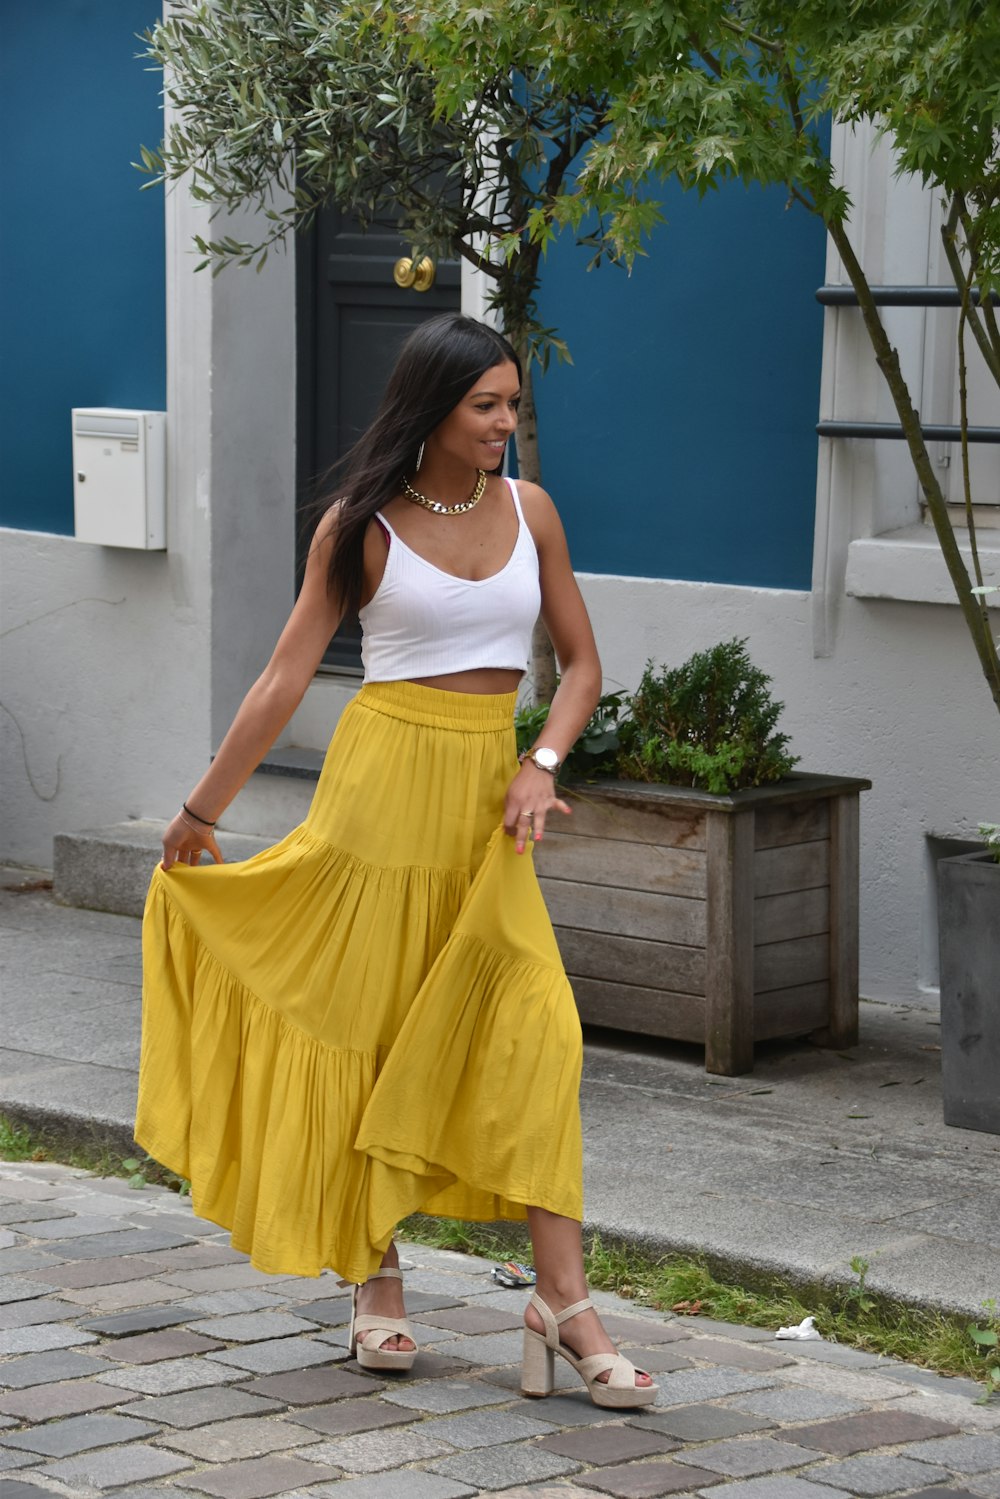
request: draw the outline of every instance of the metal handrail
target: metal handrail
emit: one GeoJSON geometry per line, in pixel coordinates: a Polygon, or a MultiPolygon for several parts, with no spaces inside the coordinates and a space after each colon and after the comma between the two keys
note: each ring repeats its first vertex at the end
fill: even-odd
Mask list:
{"type": "MultiPolygon", "coordinates": [[[[961,304],[957,287],[942,285],[890,285],[870,287],[875,306],[956,307],[961,304]]],[[[825,420],[817,423],[816,430],[819,436],[892,440],[904,440],[905,434],[901,425],[890,423],[836,420],[825,420]]],[[[825,306],[858,306],[857,293],[851,285],[827,285],[817,288],[816,299],[825,306]]],[[[962,442],[962,431],[958,425],[921,425],[925,440],[952,443],[962,442]]],[[[968,427],[966,435],[969,443],[1000,443],[1000,427],[977,427],[968,427]]],[[[1000,307],[1000,293],[990,292],[990,302],[1000,307]]],[[[979,291],[972,288],[969,299],[978,304],[980,300],[979,291]]]]}
{"type": "MultiPolygon", "coordinates": [[[[904,440],[905,436],[902,426],[890,423],[837,420],[824,420],[816,423],[816,433],[823,437],[904,440]]],[[[956,425],[938,425],[922,424],[921,430],[925,440],[952,443],[961,442],[961,428],[956,425]]],[[[967,428],[967,438],[970,443],[1000,443],[1000,427],[977,427],[967,428]]]]}
{"type": "MultiPolygon", "coordinates": [[[[870,287],[875,306],[946,307],[957,307],[961,304],[957,287],[944,285],[889,285],[870,287]]],[[[815,295],[817,300],[824,306],[858,306],[857,293],[851,285],[827,284],[818,288],[815,295]]],[[[979,289],[972,288],[970,292],[970,301],[978,305],[980,301],[979,289]]],[[[1000,306],[1000,292],[990,292],[990,300],[993,306],[1000,306]]]]}

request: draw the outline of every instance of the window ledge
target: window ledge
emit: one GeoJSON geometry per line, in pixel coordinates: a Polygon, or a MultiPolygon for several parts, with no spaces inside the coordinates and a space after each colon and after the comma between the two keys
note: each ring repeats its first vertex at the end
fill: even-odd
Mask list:
{"type": "MultiPolygon", "coordinates": [[[[922,524],[916,524],[869,538],[859,538],[849,543],[845,586],[848,596],[956,605],[954,588],[933,530],[922,524]]],[[[994,533],[980,531],[977,538],[979,556],[985,582],[1000,584],[1000,539],[994,533]]],[[[1000,608],[1000,594],[986,596],[991,608],[1000,608]]],[[[969,549],[966,543],[959,548],[968,565],[971,561],[969,549]]]]}

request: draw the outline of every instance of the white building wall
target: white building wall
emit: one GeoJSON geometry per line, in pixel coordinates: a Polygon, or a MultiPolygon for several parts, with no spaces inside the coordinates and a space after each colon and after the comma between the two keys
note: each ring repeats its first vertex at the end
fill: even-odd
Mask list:
{"type": "Polygon", "coordinates": [[[178,785],[188,783],[207,742],[209,585],[207,527],[191,516],[191,556],[131,553],[76,543],[72,538],[8,531],[0,538],[3,706],[0,716],[0,764],[2,768],[2,860],[50,869],[54,834],[142,815],[152,799],[165,806],[178,785]]]}
{"type": "Polygon", "coordinates": [[[138,816],[166,817],[201,774],[235,707],[269,653],[294,596],[294,422],[295,376],[294,256],[272,256],[262,275],[236,271],[213,280],[207,271],[196,274],[192,235],[209,232],[206,209],[178,189],[167,193],[167,552],[142,553],[79,543],[73,538],[8,530],[0,533],[2,823],[0,859],[51,868],[53,836],[138,816]]]}
{"type": "MultiPolygon", "coordinates": [[[[295,599],[295,399],[296,339],[294,253],[272,255],[261,275],[235,267],[214,280],[211,359],[212,463],[211,506],[212,543],[211,748],[216,749],[245,693],[269,657],[295,599]]],[[[251,238],[253,228],[230,218],[225,231],[213,224],[213,231],[251,238]]],[[[197,382],[198,372],[191,369],[186,376],[197,382]]]]}

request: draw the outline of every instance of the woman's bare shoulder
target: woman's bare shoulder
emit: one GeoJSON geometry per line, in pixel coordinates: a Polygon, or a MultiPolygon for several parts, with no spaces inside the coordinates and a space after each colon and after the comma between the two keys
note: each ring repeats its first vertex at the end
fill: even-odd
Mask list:
{"type": "Polygon", "coordinates": [[[516,480],[517,490],[525,520],[536,542],[542,544],[547,538],[561,535],[561,524],[555,504],[546,490],[532,481],[516,480]]]}
{"type": "Polygon", "coordinates": [[[534,505],[547,507],[553,505],[553,501],[547,491],[538,484],[521,478],[514,480],[518,495],[521,500],[522,504],[534,505]]]}

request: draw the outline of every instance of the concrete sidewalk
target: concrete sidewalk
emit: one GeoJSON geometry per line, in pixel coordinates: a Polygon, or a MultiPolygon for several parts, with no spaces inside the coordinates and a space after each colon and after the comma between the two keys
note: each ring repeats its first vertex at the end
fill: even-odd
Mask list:
{"type": "Polygon", "coordinates": [[[449,1499],[502,1494],[508,1499],[638,1499],[669,1495],[734,1499],[843,1499],[847,1496],[1000,1497],[1000,1404],[977,1406],[978,1387],[832,1344],[779,1342],[767,1331],[644,1312],[606,1295],[596,1296],[609,1331],[637,1365],[650,1369],[660,1386],[656,1406],[632,1413],[597,1409],[561,1359],[556,1392],[547,1399],[527,1400],[519,1392],[520,1325],[526,1293],[497,1289],[483,1260],[402,1244],[407,1303],[421,1349],[411,1374],[372,1377],[347,1358],[348,1297],[329,1272],[316,1279],[263,1276],[232,1250],[216,1226],[192,1217],[189,1202],[161,1188],[133,1189],[55,1164],[0,1164],[0,1499],[208,1497],[216,1499],[449,1499]]]}
{"type": "MultiPolygon", "coordinates": [[[[938,1036],[935,1016],[925,1011],[863,1004],[861,1046],[841,1055],[802,1043],[759,1046],[754,1074],[739,1078],[708,1077],[699,1049],[600,1035],[587,1044],[582,1094],[588,1227],[651,1249],[694,1251],[749,1280],[774,1272],[800,1282],[851,1281],[850,1259],[859,1254],[870,1261],[869,1286],[901,1301],[977,1315],[988,1297],[1000,1298],[1000,1137],[945,1127],[941,1117],[938,1036]]],[[[0,1016],[0,1111],[114,1135],[126,1149],[131,1138],[139,1047],[139,923],[136,919],[58,906],[46,890],[19,889],[21,873],[0,870],[0,917],[4,943],[0,1016]]]]}

